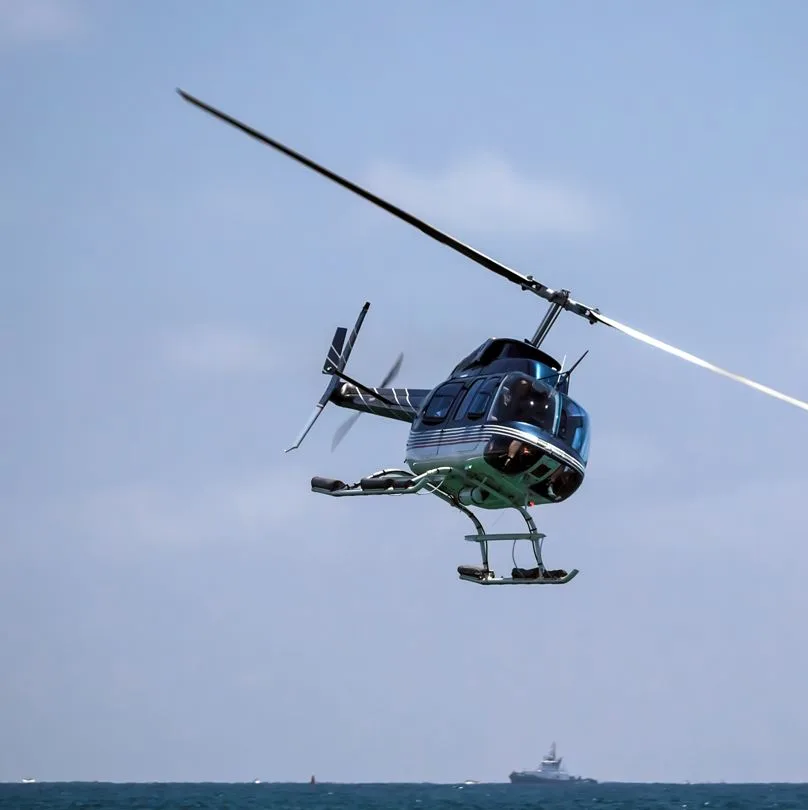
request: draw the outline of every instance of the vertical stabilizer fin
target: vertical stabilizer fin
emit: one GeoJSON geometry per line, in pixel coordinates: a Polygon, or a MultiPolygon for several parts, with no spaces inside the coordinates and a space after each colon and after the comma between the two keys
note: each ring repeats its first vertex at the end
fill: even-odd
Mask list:
{"type": "Polygon", "coordinates": [[[293,444],[284,452],[289,452],[298,448],[316,421],[341,381],[339,376],[343,373],[355,344],[361,327],[370,306],[370,302],[365,302],[354,326],[349,335],[347,327],[337,327],[323,366],[322,373],[332,375],[329,383],[311,415],[293,444]]]}

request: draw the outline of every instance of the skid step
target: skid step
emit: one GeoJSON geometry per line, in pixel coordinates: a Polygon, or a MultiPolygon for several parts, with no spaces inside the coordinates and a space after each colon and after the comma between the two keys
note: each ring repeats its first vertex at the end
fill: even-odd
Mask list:
{"type": "Polygon", "coordinates": [[[511,577],[497,577],[493,571],[487,570],[480,566],[461,566],[457,568],[460,579],[482,585],[557,585],[564,584],[570,581],[580,572],[577,568],[567,572],[560,569],[545,571],[542,576],[537,575],[537,569],[513,569],[511,577]]]}

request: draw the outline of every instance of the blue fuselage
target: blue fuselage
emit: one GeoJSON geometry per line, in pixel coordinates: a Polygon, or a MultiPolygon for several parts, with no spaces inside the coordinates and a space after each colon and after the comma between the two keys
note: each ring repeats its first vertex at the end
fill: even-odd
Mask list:
{"type": "Polygon", "coordinates": [[[466,502],[482,507],[501,508],[504,500],[519,505],[560,502],[571,496],[579,488],[585,475],[590,438],[588,413],[568,396],[568,380],[555,360],[527,343],[509,339],[490,339],[454,370],[451,377],[430,392],[411,428],[407,446],[406,462],[416,474],[437,467],[452,467],[459,472],[451,489],[459,489],[463,477],[482,486],[462,489],[467,492],[466,502]]]}

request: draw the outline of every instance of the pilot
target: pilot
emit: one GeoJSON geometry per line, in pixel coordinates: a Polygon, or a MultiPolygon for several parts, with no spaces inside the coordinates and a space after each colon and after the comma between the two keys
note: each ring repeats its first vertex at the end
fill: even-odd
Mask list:
{"type": "Polygon", "coordinates": [[[489,417],[491,421],[507,420],[512,406],[513,396],[510,388],[506,385],[504,385],[497,401],[489,417]]]}
{"type": "Polygon", "coordinates": [[[509,385],[505,384],[502,389],[497,402],[490,417],[491,421],[508,421],[518,418],[518,413],[522,410],[525,397],[529,395],[531,388],[531,384],[529,380],[522,378],[509,385]]]}
{"type": "Polygon", "coordinates": [[[530,395],[532,390],[532,386],[529,380],[522,378],[514,383],[511,388],[509,401],[504,403],[507,408],[507,417],[512,418],[518,418],[519,414],[525,411],[525,401],[530,395]]]}
{"type": "Polygon", "coordinates": [[[553,410],[553,403],[551,397],[544,393],[538,393],[531,401],[531,409],[535,420],[541,425],[549,428],[552,423],[553,410]]]}
{"type": "Polygon", "coordinates": [[[517,419],[522,419],[524,416],[529,415],[535,410],[536,400],[538,395],[529,380],[521,379],[513,386],[513,401],[509,413],[510,418],[517,419]]]}

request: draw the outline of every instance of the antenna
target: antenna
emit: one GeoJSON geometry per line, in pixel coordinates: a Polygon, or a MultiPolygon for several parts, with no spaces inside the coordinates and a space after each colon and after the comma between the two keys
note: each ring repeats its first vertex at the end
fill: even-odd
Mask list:
{"type": "Polygon", "coordinates": [[[581,356],[568,370],[564,371],[563,366],[566,359],[566,354],[561,369],[548,377],[541,378],[546,382],[555,378],[555,386],[557,389],[564,377],[569,380],[573,371],[574,371],[588,353],[587,349],[581,356]]]}
{"type": "Polygon", "coordinates": [[[587,349],[576,362],[572,365],[570,369],[564,373],[569,377],[575,369],[581,362],[585,357],[588,354],[589,350],[587,349]]]}

